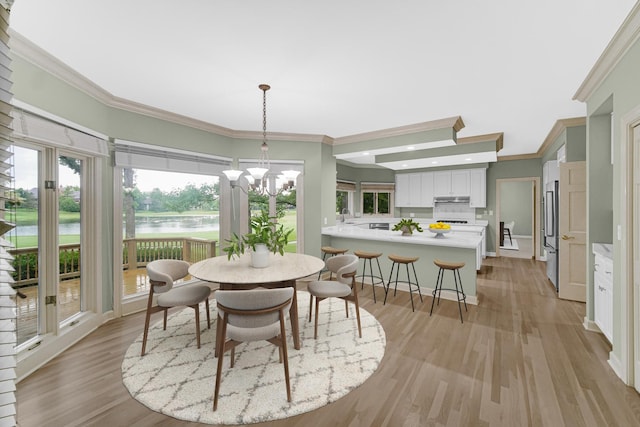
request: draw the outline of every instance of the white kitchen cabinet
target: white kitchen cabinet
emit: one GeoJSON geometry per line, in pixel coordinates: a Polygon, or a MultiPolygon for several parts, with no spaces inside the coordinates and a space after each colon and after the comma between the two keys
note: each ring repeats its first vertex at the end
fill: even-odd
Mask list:
{"type": "Polygon", "coordinates": [[[409,173],[407,174],[396,174],[395,202],[395,206],[400,207],[419,207],[423,206],[422,187],[422,173],[409,173]]]}
{"type": "Polygon", "coordinates": [[[434,173],[434,196],[449,196],[451,192],[451,171],[439,171],[434,173]]]}
{"type": "Polygon", "coordinates": [[[477,168],[475,169],[470,169],[470,207],[477,208],[486,208],[486,169],[482,168],[477,168]]]}
{"type": "Polygon", "coordinates": [[[451,190],[452,196],[470,196],[470,170],[451,170],[451,190]]]}
{"type": "Polygon", "coordinates": [[[434,172],[434,196],[470,196],[470,171],[465,169],[466,170],[451,170],[434,172]]]}
{"type": "Polygon", "coordinates": [[[395,207],[406,207],[410,206],[410,193],[409,178],[409,174],[395,174],[395,207]]]}
{"type": "Polygon", "coordinates": [[[434,205],[433,199],[434,195],[434,172],[425,172],[420,174],[421,176],[421,207],[433,207],[434,205]]]}
{"type": "Polygon", "coordinates": [[[395,206],[400,207],[433,207],[433,172],[426,172],[424,173],[416,173],[396,174],[395,202],[395,206]]]}
{"type": "Polygon", "coordinates": [[[595,254],[594,283],[594,321],[608,340],[612,343],[613,313],[613,297],[612,293],[613,277],[613,265],[612,260],[597,253],[595,254]]]}

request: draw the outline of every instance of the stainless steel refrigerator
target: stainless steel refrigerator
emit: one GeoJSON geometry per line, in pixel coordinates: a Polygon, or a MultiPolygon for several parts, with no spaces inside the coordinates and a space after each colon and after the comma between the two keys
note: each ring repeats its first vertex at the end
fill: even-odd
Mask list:
{"type": "Polygon", "coordinates": [[[558,181],[552,181],[546,188],[544,202],[544,244],[547,255],[547,275],[549,279],[555,287],[557,292],[559,289],[559,249],[558,222],[559,218],[558,205],[558,191],[559,185],[558,181]]]}

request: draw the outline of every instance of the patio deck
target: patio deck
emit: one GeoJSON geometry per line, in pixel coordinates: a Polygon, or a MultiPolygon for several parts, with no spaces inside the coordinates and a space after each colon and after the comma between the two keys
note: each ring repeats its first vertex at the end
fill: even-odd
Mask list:
{"type": "MultiPolygon", "coordinates": [[[[38,285],[20,288],[20,291],[26,298],[16,297],[17,328],[18,344],[24,341],[24,337],[30,338],[36,334],[37,330],[38,292],[38,285]]],[[[80,311],[80,279],[70,279],[60,282],[60,291],[58,295],[57,303],[59,307],[59,319],[65,319],[80,311]]],[[[145,267],[136,269],[123,271],[124,296],[130,296],[142,292],[148,291],[148,285],[146,271],[145,267]]]]}

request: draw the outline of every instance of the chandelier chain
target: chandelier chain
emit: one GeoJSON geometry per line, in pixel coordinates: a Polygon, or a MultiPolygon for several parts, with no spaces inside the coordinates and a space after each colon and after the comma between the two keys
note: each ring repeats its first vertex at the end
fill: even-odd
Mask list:
{"type": "Polygon", "coordinates": [[[268,89],[263,89],[263,144],[267,144],[266,129],[267,118],[266,105],[266,90],[268,89]]]}

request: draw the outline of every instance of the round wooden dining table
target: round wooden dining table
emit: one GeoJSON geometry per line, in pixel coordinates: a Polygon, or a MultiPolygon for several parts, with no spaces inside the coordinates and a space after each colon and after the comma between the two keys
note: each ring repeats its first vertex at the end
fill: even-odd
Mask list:
{"type": "Polygon", "coordinates": [[[315,274],[322,270],[325,264],[322,259],[305,254],[291,253],[286,253],[282,256],[278,254],[269,254],[269,266],[262,268],[251,267],[250,254],[246,253],[238,258],[229,260],[226,255],[206,259],[193,264],[189,268],[190,275],[201,280],[220,284],[220,289],[231,290],[251,289],[259,286],[267,288],[286,287],[293,287],[294,291],[292,304],[290,310],[290,319],[295,350],[301,347],[298,320],[298,313],[296,285],[296,280],[315,274]]]}

